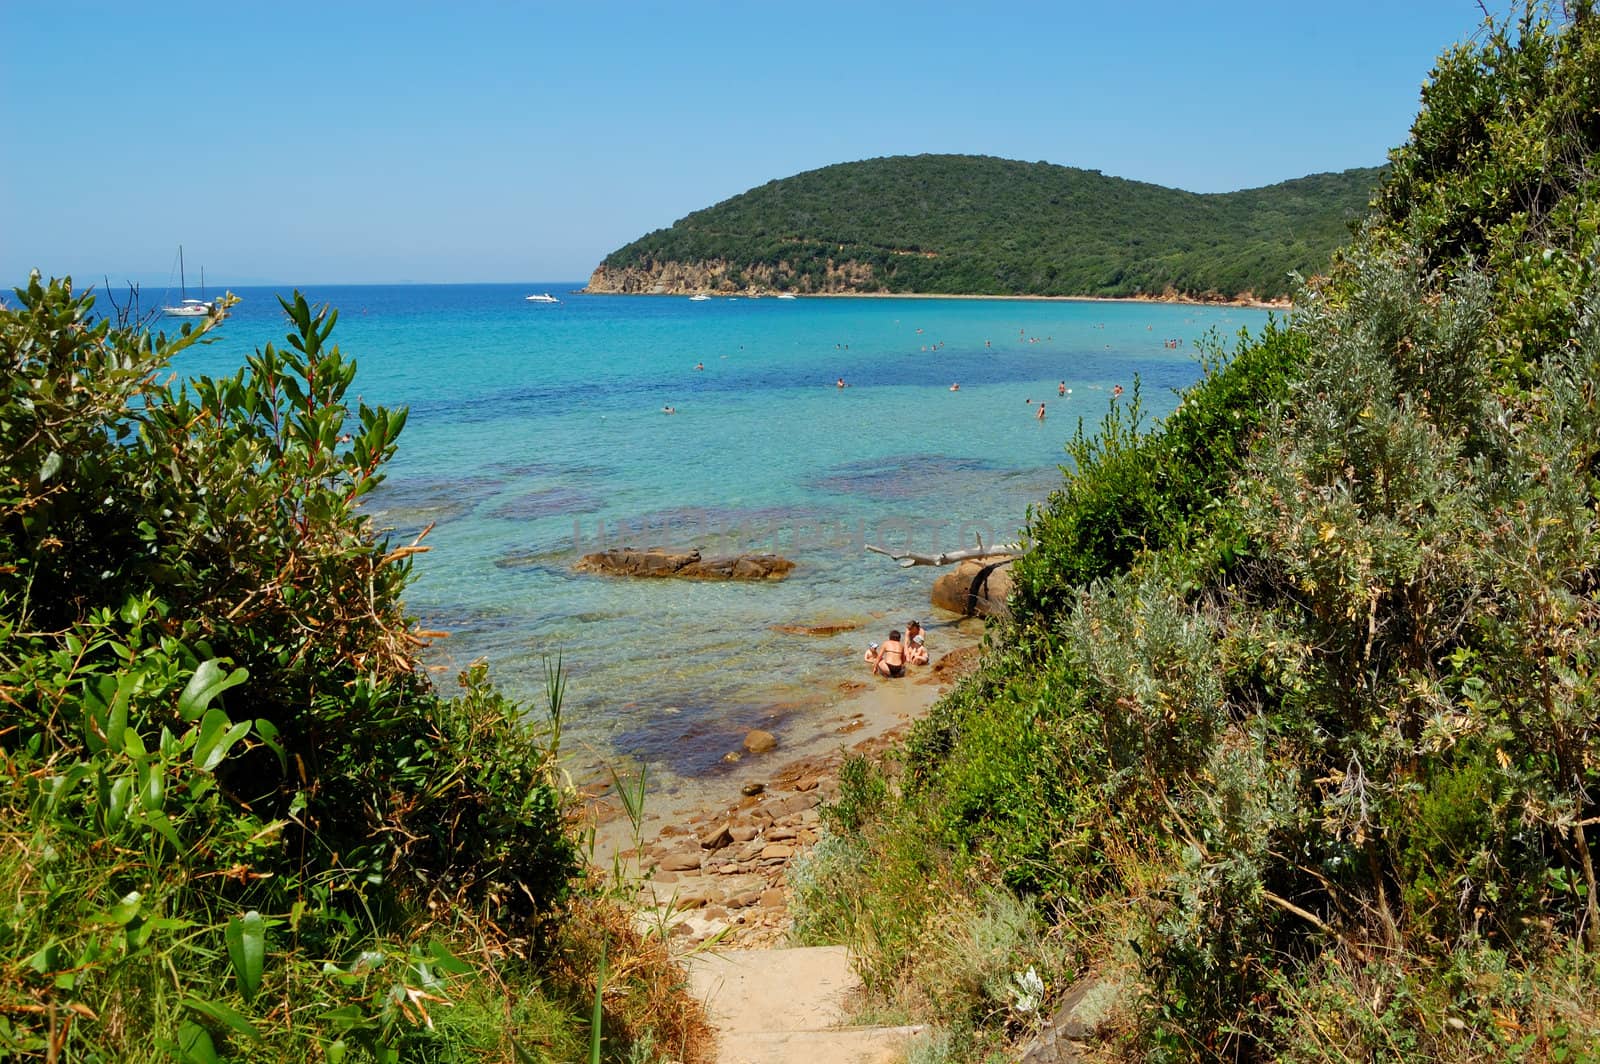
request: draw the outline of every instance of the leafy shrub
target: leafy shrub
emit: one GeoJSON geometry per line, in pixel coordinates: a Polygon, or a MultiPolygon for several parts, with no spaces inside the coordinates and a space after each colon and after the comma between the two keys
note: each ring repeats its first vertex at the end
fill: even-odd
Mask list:
{"type": "Polygon", "coordinates": [[[383,542],[357,506],[393,452],[405,413],[345,404],[356,367],[328,342],[335,318],[297,296],[283,305],[293,330],[284,351],[269,345],[232,378],[160,383],[171,357],[205,338],[218,316],[171,338],[93,316],[94,298],[35,275],[0,319],[0,701],[9,708],[0,753],[11,787],[0,802],[0,830],[16,857],[0,867],[15,905],[0,933],[0,1046],[41,1057],[143,1058],[158,1050],[192,1061],[270,1041],[275,1056],[461,1059],[518,1035],[464,1012],[433,1022],[453,982],[516,974],[458,960],[444,938],[495,936],[492,950],[542,953],[577,869],[556,768],[559,723],[542,733],[475,668],[463,676],[464,695],[447,701],[425,679],[401,598],[415,548],[383,542]]]}

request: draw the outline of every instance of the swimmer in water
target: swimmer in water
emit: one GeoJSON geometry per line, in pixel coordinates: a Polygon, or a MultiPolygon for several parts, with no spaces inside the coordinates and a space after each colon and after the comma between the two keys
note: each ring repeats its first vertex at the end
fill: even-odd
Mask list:
{"type": "Polygon", "coordinates": [[[1045,418],[1045,405],[1042,401],[1039,405],[1037,413],[1037,420],[1043,421],[1045,418]]]}

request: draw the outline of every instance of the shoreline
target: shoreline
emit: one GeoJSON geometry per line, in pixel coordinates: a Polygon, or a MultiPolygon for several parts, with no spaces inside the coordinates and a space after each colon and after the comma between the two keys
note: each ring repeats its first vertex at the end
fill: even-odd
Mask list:
{"type": "Polygon", "coordinates": [[[817,840],[820,819],[816,807],[837,794],[837,771],[847,756],[875,756],[898,739],[980,661],[984,621],[971,617],[948,629],[958,633],[950,649],[902,680],[859,679],[840,684],[843,694],[781,731],[778,746],[762,754],[742,753],[738,769],[703,778],[681,778],[659,793],[647,785],[637,836],[613,786],[581,788],[581,819],[592,834],[591,866],[606,875],[618,870],[635,888],[640,912],[689,948],[714,939],[743,949],[781,944],[789,932],[787,870],[817,840]]]}
{"type": "MultiPolygon", "coordinates": [[[[1095,303],[1118,304],[1146,304],[1274,310],[1291,311],[1295,305],[1288,299],[1263,300],[1230,298],[1209,299],[1174,296],[1098,296],[1076,295],[905,293],[886,292],[792,292],[797,299],[897,299],[1095,303]]],[[[593,290],[587,287],[576,290],[577,294],[604,296],[637,296],[683,298],[700,293],[700,291],[624,292],[593,290]]],[[[739,290],[730,292],[704,292],[714,298],[769,299],[778,297],[779,291],[753,292],[739,290]]]]}

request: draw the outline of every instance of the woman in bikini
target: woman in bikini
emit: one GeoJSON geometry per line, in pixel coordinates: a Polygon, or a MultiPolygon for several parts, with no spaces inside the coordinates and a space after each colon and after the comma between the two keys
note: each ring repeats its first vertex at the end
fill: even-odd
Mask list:
{"type": "Polygon", "coordinates": [[[898,678],[905,676],[906,656],[905,646],[901,641],[901,634],[899,630],[892,630],[884,644],[879,648],[874,667],[875,674],[888,678],[898,678]]]}

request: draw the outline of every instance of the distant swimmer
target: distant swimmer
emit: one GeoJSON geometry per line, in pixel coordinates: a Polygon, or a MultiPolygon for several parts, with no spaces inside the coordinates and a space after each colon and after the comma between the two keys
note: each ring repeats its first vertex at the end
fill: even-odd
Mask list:
{"type": "Polygon", "coordinates": [[[985,348],[992,348],[992,341],[985,339],[985,348]]]}
{"type": "Polygon", "coordinates": [[[1060,381],[1058,384],[1058,397],[1064,397],[1066,393],[1066,387],[1064,381],[1060,381]]]}
{"type": "Polygon", "coordinates": [[[1043,421],[1046,415],[1045,402],[1040,402],[1036,416],[1037,420],[1043,421]]]}
{"type": "Polygon", "coordinates": [[[848,386],[842,377],[839,377],[836,382],[836,387],[842,389],[848,386]]]}
{"type": "Polygon", "coordinates": [[[697,371],[704,371],[704,366],[703,361],[698,362],[694,368],[697,371]]]}
{"type": "Polygon", "coordinates": [[[1120,384],[1114,387],[1112,393],[1114,397],[1122,395],[1124,390],[1120,384]]]}
{"type": "Polygon", "coordinates": [[[670,405],[666,405],[662,407],[662,412],[669,415],[676,414],[676,408],[670,405]]]}
{"type": "Polygon", "coordinates": [[[952,383],[949,390],[953,392],[959,391],[960,387],[959,383],[952,383]]]}

